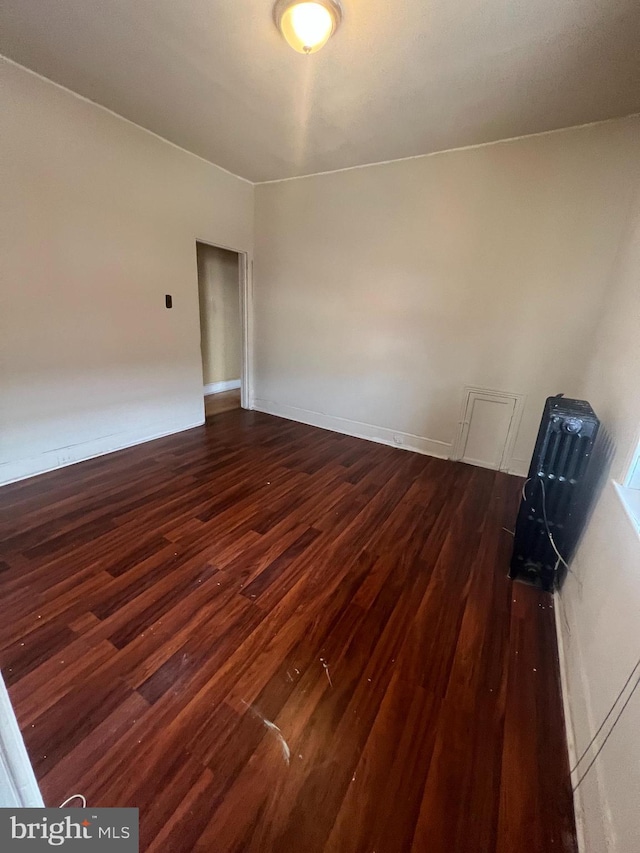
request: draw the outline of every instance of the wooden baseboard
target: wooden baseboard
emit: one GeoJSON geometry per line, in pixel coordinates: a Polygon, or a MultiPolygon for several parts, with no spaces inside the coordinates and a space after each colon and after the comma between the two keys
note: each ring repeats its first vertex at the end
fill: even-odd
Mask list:
{"type": "Polygon", "coordinates": [[[450,443],[374,425],[316,412],[260,399],[254,399],[253,408],[259,411],[325,429],[395,447],[445,459],[449,458],[452,448],[450,443]]]}
{"type": "Polygon", "coordinates": [[[233,380],[228,380],[219,382],[211,383],[204,385],[204,395],[207,396],[231,390],[240,389],[241,387],[241,379],[235,379],[233,380]]]}

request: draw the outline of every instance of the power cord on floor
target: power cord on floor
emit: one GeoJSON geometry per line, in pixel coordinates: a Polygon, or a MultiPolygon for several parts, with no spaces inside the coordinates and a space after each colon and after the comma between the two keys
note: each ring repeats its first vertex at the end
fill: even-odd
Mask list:
{"type": "MultiPolygon", "coordinates": [[[[621,708],[602,743],[599,747],[582,775],[572,789],[575,792],[582,783],[590,771],[616,726],[636,690],[640,684],[640,676],[635,683],[627,698],[621,708]]],[[[634,668],[631,675],[620,692],[607,716],[587,747],[585,751],[571,772],[574,772],[580,762],[593,743],[595,739],[613,710],[634,672],[640,664],[640,659],[634,668]]]]}
{"type": "Polygon", "coordinates": [[[573,774],[587,754],[592,745],[598,736],[613,712],[614,709],[640,665],[640,658],[636,663],[626,681],[616,697],[613,704],[589,743],[587,745],[573,767],[571,769],[570,773],[573,774]]]}
{"type": "MultiPolygon", "coordinates": [[[[558,559],[556,566],[557,570],[558,563],[562,563],[570,572],[569,566],[567,562],[560,553],[555,543],[555,541],[551,532],[546,510],[546,489],[544,479],[539,476],[539,480],[542,490],[542,500],[543,518],[547,535],[551,545],[558,559]]],[[[523,500],[527,501],[526,487],[532,478],[527,478],[524,483],[521,491],[523,500]]]]}
{"type": "MultiPolygon", "coordinates": [[[[614,720],[605,738],[593,756],[586,769],[572,788],[573,792],[580,786],[590,771],[616,726],[636,690],[640,684],[640,676],[636,681],[628,696],[614,720]]],[[[601,724],[571,770],[571,775],[575,772],[591,748],[610,717],[623,694],[640,665],[640,658],[636,663],[601,724]]],[[[573,573],[567,562],[558,550],[549,526],[546,504],[546,488],[544,480],[541,476],[539,480],[541,485],[543,518],[548,538],[557,558],[555,569],[556,573],[558,566],[561,562],[569,572],[573,573]]],[[[526,500],[526,487],[532,478],[528,478],[522,486],[522,499],[526,500]]]]}
{"type": "Polygon", "coordinates": [[[539,479],[542,490],[542,504],[543,518],[547,535],[550,543],[558,559],[565,567],[569,571],[571,571],[567,562],[560,553],[555,543],[548,521],[546,507],[546,488],[544,480],[541,476],[539,479]]]}
{"type": "Polygon", "coordinates": [[[86,799],[84,795],[80,794],[74,794],[67,798],[58,808],[63,808],[70,802],[75,799],[80,799],[82,802],[82,809],[87,807],[86,799]]]}

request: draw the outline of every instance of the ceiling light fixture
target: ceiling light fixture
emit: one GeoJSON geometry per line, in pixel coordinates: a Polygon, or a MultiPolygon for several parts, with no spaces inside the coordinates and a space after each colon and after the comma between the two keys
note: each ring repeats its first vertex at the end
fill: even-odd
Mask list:
{"type": "Polygon", "coordinates": [[[342,18],[342,10],[338,0],[277,0],[274,9],[274,17],[276,25],[289,45],[295,50],[304,54],[314,53],[322,48],[336,30],[342,18]]]}

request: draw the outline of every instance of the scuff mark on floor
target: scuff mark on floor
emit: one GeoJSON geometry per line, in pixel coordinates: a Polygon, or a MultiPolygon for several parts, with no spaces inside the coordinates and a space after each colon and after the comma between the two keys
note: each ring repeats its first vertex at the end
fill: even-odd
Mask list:
{"type": "Polygon", "coordinates": [[[269,720],[254,706],[248,704],[245,700],[241,700],[242,704],[255,716],[258,718],[269,731],[273,732],[274,736],[279,740],[285,762],[289,767],[290,761],[290,749],[280,729],[276,724],[269,720]]]}

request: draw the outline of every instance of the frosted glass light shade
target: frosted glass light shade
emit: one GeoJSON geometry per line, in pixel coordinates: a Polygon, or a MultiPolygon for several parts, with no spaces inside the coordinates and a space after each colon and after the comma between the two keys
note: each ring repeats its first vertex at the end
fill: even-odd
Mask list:
{"type": "Polygon", "coordinates": [[[292,48],[300,53],[309,54],[320,50],[335,31],[341,19],[341,8],[335,0],[278,0],[274,10],[274,15],[277,25],[285,39],[292,48]]]}

